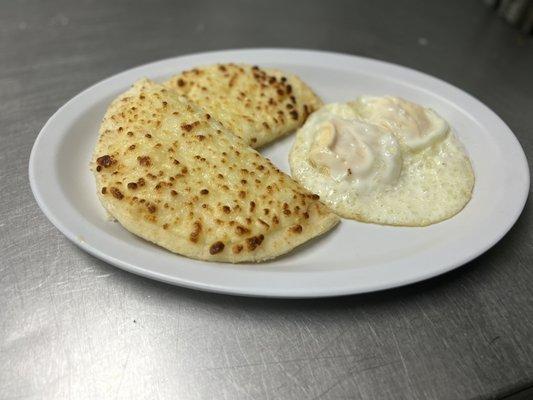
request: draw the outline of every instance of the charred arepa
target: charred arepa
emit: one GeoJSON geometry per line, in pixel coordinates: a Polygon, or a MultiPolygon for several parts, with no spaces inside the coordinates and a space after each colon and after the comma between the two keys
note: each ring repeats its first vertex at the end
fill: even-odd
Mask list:
{"type": "Polygon", "coordinates": [[[304,123],[308,115],[321,106],[321,101],[303,81],[294,75],[285,74],[281,71],[273,69],[264,69],[254,66],[239,64],[219,64],[185,71],[169,80],[166,85],[189,99],[207,111],[224,126],[241,138],[250,146],[257,148],[293,131],[304,123]]]}
{"type": "Polygon", "coordinates": [[[196,259],[227,262],[263,261],[287,252],[302,243],[329,230],[338,222],[338,218],[312,194],[279,170],[269,161],[219,124],[213,117],[170,89],[143,79],[113,102],[105,115],[91,165],[95,175],[100,200],[109,213],[131,232],[174,252],[196,259]]]}

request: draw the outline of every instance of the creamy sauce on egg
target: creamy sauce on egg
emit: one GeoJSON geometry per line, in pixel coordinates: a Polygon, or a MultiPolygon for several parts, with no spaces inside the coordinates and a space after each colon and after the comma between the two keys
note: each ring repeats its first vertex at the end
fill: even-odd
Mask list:
{"type": "Polygon", "coordinates": [[[398,178],[401,172],[402,160],[400,149],[395,137],[377,126],[355,119],[349,119],[337,117],[333,117],[318,125],[309,153],[309,161],[316,167],[325,169],[336,182],[347,181],[363,190],[380,185],[393,184],[398,178]]]}
{"type": "Polygon", "coordinates": [[[361,118],[368,122],[376,124],[390,131],[394,134],[409,148],[414,151],[419,151],[433,144],[441,141],[446,137],[449,130],[448,123],[435,112],[432,109],[426,108],[398,97],[388,96],[379,97],[367,96],[362,96],[356,102],[358,112],[361,118]]]}

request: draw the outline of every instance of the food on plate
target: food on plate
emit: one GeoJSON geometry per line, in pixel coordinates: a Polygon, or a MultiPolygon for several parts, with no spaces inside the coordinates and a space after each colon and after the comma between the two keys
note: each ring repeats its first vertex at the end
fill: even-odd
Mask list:
{"type": "Polygon", "coordinates": [[[447,135],[450,129],[448,123],[433,110],[429,108],[425,108],[417,104],[398,97],[388,96],[379,97],[375,96],[361,96],[356,101],[351,104],[360,118],[368,123],[376,125],[381,127],[395,135],[398,140],[402,144],[409,150],[415,152],[429,147],[433,144],[442,141],[447,135]]]}
{"type": "Polygon", "coordinates": [[[364,96],[353,102],[328,104],[310,116],[298,133],[290,154],[290,164],[293,177],[309,190],[320,195],[321,200],[341,216],[371,223],[407,226],[426,226],[449,218],[461,211],[471,198],[475,179],[471,163],[462,146],[451,130],[447,122],[434,111],[397,97],[387,96],[382,97],[364,96]]]}
{"type": "Polygon", "coordinates": [[[227,129],[242,138],[248,145],[257,148],[293,131],[304,123],[308,115],[322,105],[321,101],[305,83],[296,76],[277,70],[242,64],[229,63],[200,67],[185,71],[169,80],[166,85],[206,110],[227,129]]]}
{"type": "Polygon", "coordinates": [[[287,252],[302,243],[331,229],[338,221],[338,217],[318,200],[318,196],[309,192],[217,122],[213,116],[170,89],[143,79],[111,103],[102,123],[91,166],[95,175],[99,199],[109,213],[131,232],[174,252],[196,259],[229,262],[260,261],[269,259],[287,252]]]}

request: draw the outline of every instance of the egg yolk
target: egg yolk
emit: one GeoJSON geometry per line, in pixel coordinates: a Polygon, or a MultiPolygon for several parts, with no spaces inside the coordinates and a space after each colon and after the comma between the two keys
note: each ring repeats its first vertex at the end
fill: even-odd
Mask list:
{"type": "Polygon", "coordinates": [[[402,159],[400,149],[397,141],[393,135],[374,125],[354,119],[332,118],[319,125],[309,153],[309,159],[312,165],[318,168],[325,169],[330,176],[337,181],[346,181],[373,186],[377,184],[391,184],[398,180],[401,171],[402,159]]]}
{"type": "Polygon", "coordinates": [[[368,122],[378,125],[390,131],[403,143],[410,149],[414,151],[418,151],[442,140],[445,138],[449,130],[447,122],[431,109],[422,107],[414,103],[410,102],[398,97],[388,96],[380,97],[364,96],[359,98],[357,108],[361,118],[368,122]]]}

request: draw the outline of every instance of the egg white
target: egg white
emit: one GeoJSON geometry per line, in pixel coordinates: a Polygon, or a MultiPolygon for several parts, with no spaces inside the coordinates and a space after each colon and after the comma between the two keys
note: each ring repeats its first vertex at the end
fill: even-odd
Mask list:
{"type": "Polygon", "coordinates": [[[445,220],[455,215],[464,208],[471,198],[475,179],[470,161],[462,145],[450,129],[445,138],[421,150],[413,151],[406,146],[402,146],[402,164],[401,173],[396,183],[376,185],[369,190],[361,190],[358,186],[346,181],[339,182],[334,179],[322,168],[317,168],[309,160],[309,153],[318,127],[323,121],[333,117],[356,118],[358,114],[353,103],[342,104],[338,103],[324,106],[309,117],[303,127],[298,130],[289,158],[292,176],[309,190],[319,195],[322,201],[340,216],[365,222],[390,225],[411,226],[425,226],[445,220]]]}

